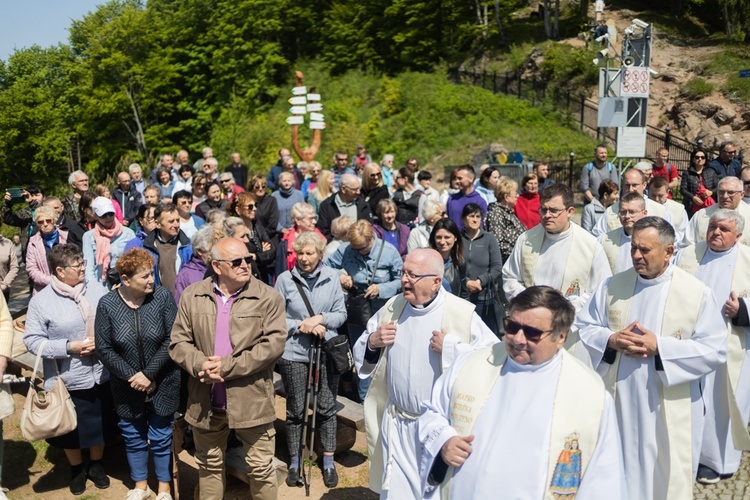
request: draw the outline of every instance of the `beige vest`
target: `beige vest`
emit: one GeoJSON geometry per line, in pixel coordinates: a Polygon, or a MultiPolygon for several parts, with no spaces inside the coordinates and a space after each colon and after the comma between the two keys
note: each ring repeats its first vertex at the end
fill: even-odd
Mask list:
{"type": "MultiPolygon", "coordinates": [[[[554,499],[559,494],[566,498],[573,498],[578,488],[561,490],[553,481],[557,464],[562,455],[569,454],[573,440],[579,445],[574,453],[580,452],[580,483],[597,445],[602,415],[605,407],[606,392],[601,378],[562,348],[562,362],[553,406],[546,482],[545,499],[554,499]]],[[[452,389],[450,407],[450,424],[462,437],[472,434],[476,421],[502,371],[507,355],[505,345],[501,343],[476,351],[461,369],[452,389]]],[[[441,499],[450,498],[450,484],[455,471],[451,466],[441,487],[441,499]]]]}
{"type": "MultiPolygon", "coordinates": [[[[570,249],[568,255],[562,282],[557,284],[550,284],[566,296],[573,295],[580,295],[582,290],[588,290],[588,282],[598,242],[596,238],[576,224],[571,223],[572,231],[570,249]]],[[[524,284],[527,288],[536,285],[534,281],[535,271],[546,233],[542,225],[538,225],[522,234],[522,272],[524,284]]]]}
{"type": "MultiPolygon", "coordinates": [[[[622,225],[619,219],[619,202],[618,202],[608,207],[604,215],[607,223],[606,231],[608,232],[614,229],[622,227],[622,225]]],[[[645,198],[645,206],[648,216],[658,216],[656,217],[666,218],[667,210],[664,205],[659,204],[648,198],[645,198]]]]}
{"type": "MultiPolygon", "coordinates": [[[[690,382],[662,388],[662,399],[670,446],[669,453],[670,462],[668,484],[668,498],[673,499],[692,498],[692,421],[690,382]]],[[[667,295],[660,336],[682,339],[689,339],[693,333],[701,306],[705,285],[700,281],[678,267],[675,267],[667,295]]],[[[629,313],[637,281],[637,275],[634,268],[612,276],[609,283],[606,302],[607,308],[608,327],[614,332],[624,329],[628,324],[629,313]]],[[[604,376],[604,384],[616,399],[616,384],[621,355],[618,351],[615,361],[604,376]]]]}
{"type": "Polygon", "coordinates": [[[687,214],[683,205],[668,198],[666,202],[663,206],[665,207],[671,218],[671,222],[676,231],[680,227],[683,222],[687,217],[687,214]]]}
{"type": "MultiPolygon", "coordinates": [[[[383,486],[383,474],[385,468],[382,443],[382,431],[381,426],[388,399],[388,391],[386,378],[387,370],[388,346],[382,351],[372,377],[371,383],[364,401],[365,424],[370,468],[369,473],[369,488],[378,494],[383,486]]],[[[446,294],[442,322],[442,326],[447,332],[458,336],[461,342],[469,344],[471,340],[471,324],[475,306],[467,301],[450,294],[446,294]]],[[[399,319],[407,304],[402,293],[389,300],[380,311],[379,326],[399,319]]]]}
{"type": "MultiPolygon", "coordinates": [[[[696,228],[693,236],[695,240],[695,243],[705,241],[710,217],[721,208],[717,203],[711,206],[700,210],[693,216],[693,219],[690,223],[696,228]]],[[[750,207],[745,203],[741,201],[739,205],[735,210],[743,216],[746,222],[750,220],[750,207]]],[[[745,231],[740,238],[740,242],[745,245],[750,245],[750,231],[745,231]]]]}
{"type": "MultiPolygon", "coordinates": [[[[729,413],[734,446],[739,450],[750,450],[750,436],[738,406],[735,393],[746,354],[746,342],[747,336],[743,327],[734,326],[729,318],[726,322],[728,333],[727,376],[724,383],[728,384],[727,389],[729,404],[725,410],[729,413]]],[[[731,288],[740,297],[746,296],[750,287],[750,249],[743,245],[737,245],[738,254],[733,270],[731,288]]],[[[708,248],[707,242],[703,241],[685,248],[682,252],[677,265],[689,273],[695,275],[708,248]]],[[[715,383],[720,384],[719,379],[715,383]]]]}
{"type": "Polygon", "coordinates": [[[600,243],[601,243],[613,274],[615,274],[615,270],[624,233],[622,227],[615,229],[608,232],[601,238],[600,243]]]}

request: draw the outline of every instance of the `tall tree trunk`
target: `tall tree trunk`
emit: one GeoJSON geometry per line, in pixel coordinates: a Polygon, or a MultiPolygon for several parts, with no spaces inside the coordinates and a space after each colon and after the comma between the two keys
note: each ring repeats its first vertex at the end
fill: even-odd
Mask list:
{"type": "Polygon", "coordinates": [[[545,32],[547,39],[552,39],[553,37],[551,22],[550,12],[551,8],[551,0],[544,0],[543,8],[544,10],[543,14],[544,18],[544,22],[545,32]]]}
{"type": "Polygon", "coordinates": [[[555,0],[555,8],[554,27],[553,34],[555,40],[560,39],[559,15],[560,7],[560,0],[555,0]]]}
{"type": "Polygon", "coordinates": [[[125,126],[135,141],[137,150],[145,160],[148,156],[148,151],[146,146],[144,133],[141,122],[137,105],[135,101],[134,93],[130,87],[125,92],[130,102],[133,114],[133,119],[135,123],[135,131],[124,121],[125,126]]]}
{"type": "Polygon", "coordinates": [[[725,31],[727,38],[731,38],[732,34],[732,29],[730,16],[728,6],[728,1],[726,0],[723,3],[724,16],[725,26],[725,31]]]}
{"type": "Polygon", "coordinates": [[[499,0],[495,0],[494,4],[495,6],[495,16],[496,22],[498,26],[498,30],[500,38],[501,45],[505,45],[506,42],[504,32],[503,26],[500,15],[500,9],[499,0]]]}
{"type": "Polygon", "coordinates": [[[588,18],[588,13],[589,1],[587,0],[581,0],[580,5],[580,13],[581,17],[586,18],[588,18]]]}

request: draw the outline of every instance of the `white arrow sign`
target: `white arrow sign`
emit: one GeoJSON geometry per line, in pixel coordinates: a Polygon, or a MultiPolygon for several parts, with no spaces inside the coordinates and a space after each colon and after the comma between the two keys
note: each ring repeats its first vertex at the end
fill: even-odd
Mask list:
{"type": "Polygon", "coordinates": [[[294,105],[306,105],[307,103],[306,97],[303,95],[304,96],[299,96],[293,97],[288,100],[289,104],[294,105]]]}
{"type": "Polygon", "coordinates": [[[308,101],[320,101],[321,99],[321,98],[320,94],[308,94],[307,97],[308,101]]]}
{"type": "Polygon", "coordinates": [[[305,95],[307,92],[307,90],[305,86],[296,86],[298,87],[293,87],[292,92],[293,95],[297,96],[301,95],[305,95]]]}
{"type": "Polygon", "coordinates": [[[316,121],[314,122],[310,122],[309,128],[312,129],[316,129],[321,130],[326,128],[326,124],[324,122],[320,122],[316,121]]]}
{"type": "Polygon", "coordinates": [[[290,125],[300,125],[304,124],[304,116],[291,116],[286,119],[286,122],[290,125]]]}
{"type": "Polygon", "coordinates": [[[310,120],[312,121],[316,121],[320,122],[324,121],[324,115],[320,113],[313,112],[311,113],[310,114],[310,120]]]}
{"type": "Polygon", "coordinates": [[[289,110],[290,113],[296,115],[302,115],[307,113],[306,106],[292,106],[289,110]]]}
{"type": "Polygon", "coordinates": [[[316,103],[312,104],[307,104],[307,111],[310,112],[318,112],[323,110],[323,105],[319,103],[316,103]]]}

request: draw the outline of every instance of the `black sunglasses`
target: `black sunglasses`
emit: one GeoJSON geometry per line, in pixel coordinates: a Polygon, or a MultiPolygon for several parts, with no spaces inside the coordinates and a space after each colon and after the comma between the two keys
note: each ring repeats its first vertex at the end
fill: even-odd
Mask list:
{"type": "Polygon", "coordinates": [[[229,260],[223,259],[213,259],[217,262],[225,262],[229,263],[232,268],[236,268],[240,267],[243,261],[249,266],[250,266],[253,260],[251,256],[243,257],[229,260]]]}
{"type": "Polygon", "coordinates": [[[554,330],[543,331],[533,327],[516,322],[507,317],[503,319],[504,328],[507,335],[516,335],[521,330],[523,330],[524,335],[527,340],[535,343],[540,341],[545,335],[554,331],[554,330]]]}

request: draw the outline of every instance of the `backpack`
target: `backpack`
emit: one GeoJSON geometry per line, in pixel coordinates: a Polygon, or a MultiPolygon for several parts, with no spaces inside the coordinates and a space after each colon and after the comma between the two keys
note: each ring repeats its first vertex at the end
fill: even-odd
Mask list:
{"type": "MultiPolygon", "coordinates": [[[[587,165],[588,172],[591,172],[595,166],[594,161],[590,162],[587,165]]],[[[608,172],[611,173],[612,173],[613,169],[614,168],[612,163],[611,162],[607,162],[608,172]]]]}

